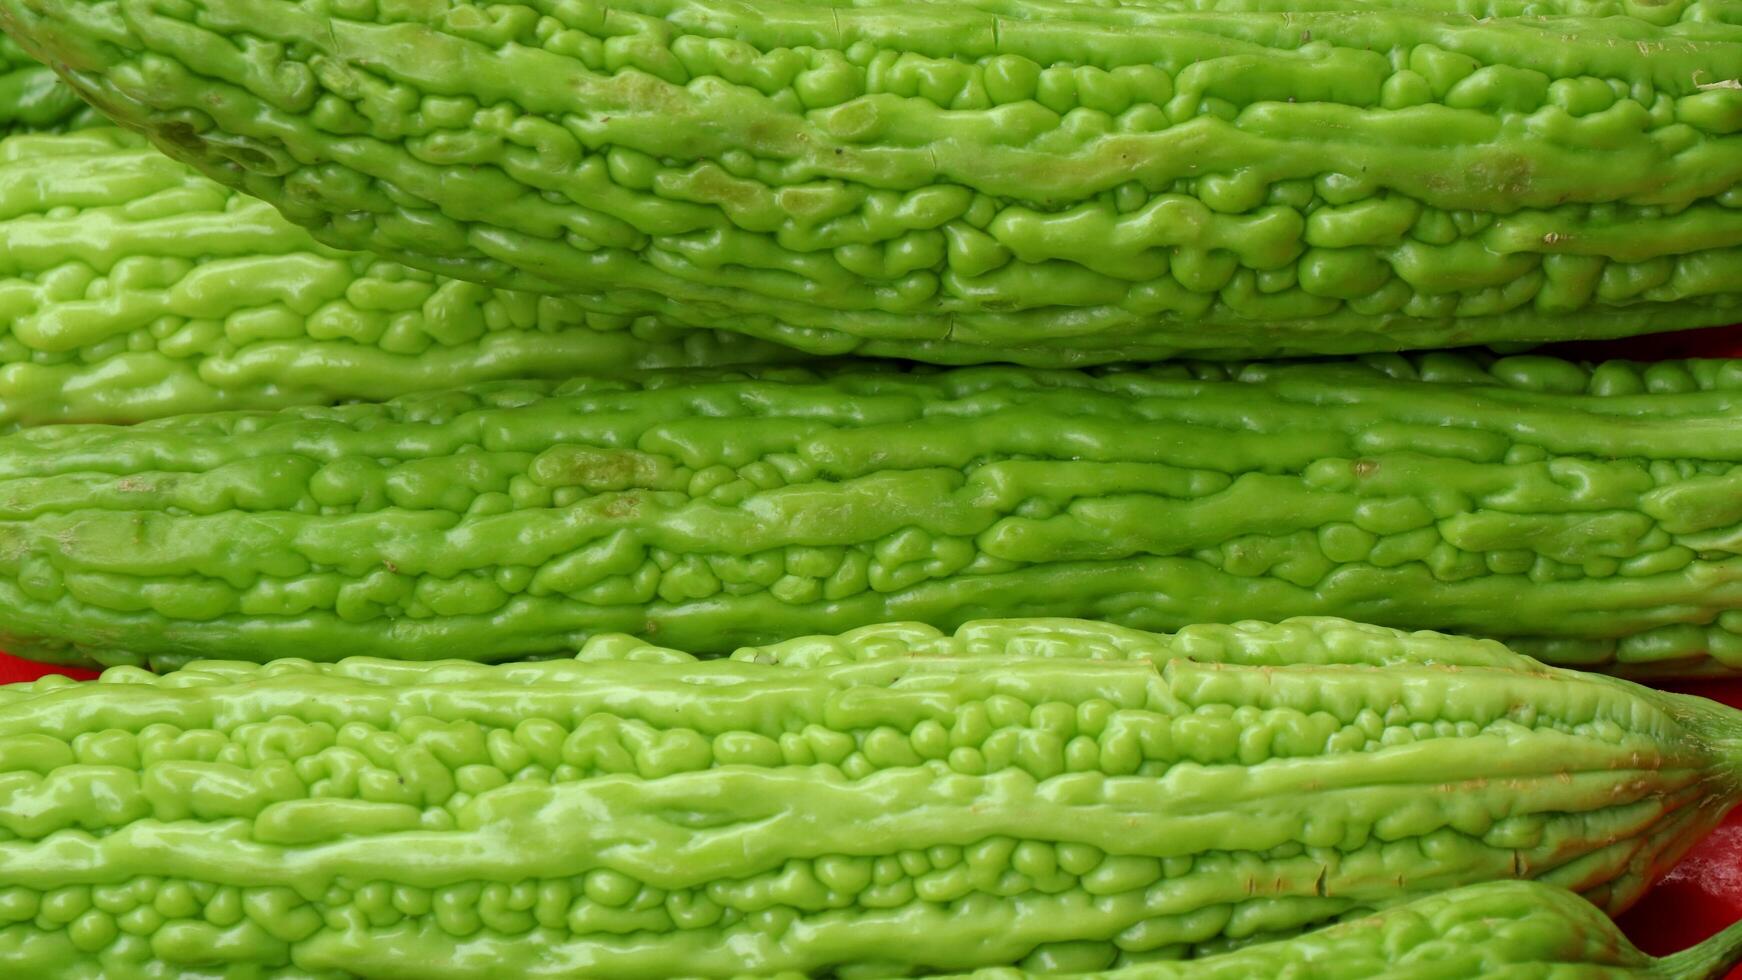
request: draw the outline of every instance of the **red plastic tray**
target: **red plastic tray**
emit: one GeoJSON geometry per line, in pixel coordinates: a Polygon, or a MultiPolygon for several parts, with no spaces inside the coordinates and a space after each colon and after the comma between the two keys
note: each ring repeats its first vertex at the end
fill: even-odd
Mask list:
{"type": "MultiPolygon", "coordinates": [[[[1718,829],[1699,845],[1636,907],[1620,919],[1623,926],[1640,949],[1659,955],[1685,948],[1742,919],[1742,808],[1738,808],[1718,829]]],[[[1568,345],[1557,348],[1560,353],[1583,358],[1628,357],[1639,359],[1682,357],[1742,357],[1742,329],[1741,325],[1618,342],[1568,345]]],[[[1742,707],[1742,680],[1682,685],[1678,689],[1742,707]]],[[[55,670],[0,653],[0,683],[29,680],[55,670]]],[[[94,676],[88,671],[57,671],[79,677],[94,676]]],[[[1741,966],[1727,980],[1742,980],[1741,966]]]]}

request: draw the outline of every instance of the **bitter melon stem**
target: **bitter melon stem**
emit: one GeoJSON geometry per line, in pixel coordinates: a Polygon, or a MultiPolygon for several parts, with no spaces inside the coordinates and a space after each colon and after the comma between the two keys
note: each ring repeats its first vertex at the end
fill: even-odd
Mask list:
{"type": "Polygon", "coordinates": [[[1742,791],[1742,721],[1730,706],[1702,697],[1666,692],[1654,692],[1669,702],[1666,706],[1687,728],[1705,743],[1713,758],[1711,778],[1721,782],[1727,791],[1742,791]]]}
{"type": "Polygon", "coordinates": [[[1654,968],[1657,975],[1674,980],[1717,980],[1742,961],[1742,922],[1737,922],[1693,947],[1659,959],[1654,968]]]}

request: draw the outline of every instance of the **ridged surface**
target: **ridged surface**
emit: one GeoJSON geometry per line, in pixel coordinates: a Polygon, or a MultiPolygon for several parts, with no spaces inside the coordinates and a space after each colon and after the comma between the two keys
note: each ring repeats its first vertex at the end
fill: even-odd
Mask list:
{"type": "Polygon", "coordinates": [[[0,142],[0,428],[63,421],[127,422],[179,413],[391,398],[404,393],[501,378],[546,377],[683,365],[792,360],[802,355],[739,335],[671,328],[640,318],[596,314],[567,299],[501,290],[431,275],[374,256],[327,249],[265,204],[215,183],[120,130],[104,129],[65,135],[13,135],[0,142]]]}
{"type": "Polygon", "coordinates": [[[104,119],[67,87],[46,66],[27,54],[8,35],[0,35],[0,137],[15,132],[60,131],[64,129],[84,129],[104,119]]]}
{"type": "Polygon", "coordinates": [[[1169,638],[1084,621],[971,624],[953,638],[906,623],[703,663],[620,636],[593,640],[578,659],[493,666],[375,661],[198,664],[168,677],[122,667],[83,687],[59,678],[0,689],[0,963],[15,976],[200,977],[220,964],[297,965],[297,976],[669,978],[797,971],[874,976],[1012,962],[1063,972],[1214,950],[1447,886],[1523,875],[1576,888],[1610,911],[1625,907],[1736,799],[1737,715],[1726,708],[1601,677],[1549,669],[1487,642],[1320,620],[1191,628],[1169,638]],[[796,666],[828,643],[850,652],[831,665],[796,666]]]}
{"type": "MultiPolygon", "coordinates": [[[[1329,926],[1289,940],[1262,944],[1196,960],[1156,962],[1103,971],[1068,974],[1074,980],[1248,980],[1287,977],[1293,980],[1463,980],[1504,977],[1510,980],[1717,980],[1742,948],[1742,926],[1734,927],[1681,955],[1657,960],[1640,953],[1602,912],[1560,888],[1529,882],[1506,881],[1467,886],[1442,892],[1345,923],[1329,926]]],[[[937,980],[1036,980],[1046,975],[1014,968],[996,967],[937,980]]],[[[797,973],[783,980],[803,980],[797,973]]]]}
{"type": "Polygon", "coordinates": [[[742,330],[810,350],[1046,365],[1160,357],[1331,353],[1640,333],[1736,319],[1742,263],[1742,5],[1735,0],[1552,0],[1133,0],[1121,3],[997,0],[920,4],[889,0],[537,0],[516,4],[292,0],[4,0],[0,19],[107,111],[213,175],[271,201],[324,240],[497,285],[578,291],[599,308],[659,313],[676,323],[742,330]]]}
{"type": "Polygon", "coordinates": [[[193,656],[509,657],[571,650],[591,634],[628,631],[699,653],[906,618],[949,627],[978,616],[1067,614],[1162,630],[1196,622],[1311,614],[1499,636],[1549,660],[1663,674],[1719,672],[1742,666],[1742,423],[1742,362],[1580,365],[1530,356],[1489,362],[1432,354],[1316,364],[1185,365],[1096,373],[992,367],[909,372],[874,366],[659,373],[549,385],[517,383],[332,409],[182,417],[132,427],[50,426],[0,438],[0,648],[35,658],[173,664],[193,656]]]}
{"type": "Polygon", "coordinates": [[[93,125],[102,118],[56,77],[51,70],[26,54],[10,37],[0,33],[0,137],[17,132],[82,128],[93,125]]]}

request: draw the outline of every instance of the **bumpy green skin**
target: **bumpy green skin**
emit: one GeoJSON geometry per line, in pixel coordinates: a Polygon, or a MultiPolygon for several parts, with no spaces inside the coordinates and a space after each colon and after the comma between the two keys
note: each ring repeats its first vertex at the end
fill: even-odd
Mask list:
{"type": "Polygon", "coordinates": [[[181,413],[383,399],[411,392],[503,378],[567,378],[579,373],[688,365],[794,360],[803,355],[740,335],[670,328],[649,320],[591,313],[573,300],[495,289],[424,273],[377,257],[326,248],[264,204],[213,182],[119,129],[58,136],[13,136],[0,142],[0,428],[63,421],[129,422],[181,413]]]}
{"type": "Polygon", "coordinates": [[[51,70],[26,54],[6,35],[0,33],[0,137],[14,132],[73,129],[94,125],[102,118],[77,96],[72,89],[61,83],[51,70]]]}
{"type": "Polygon", "coordinates": [[[216,177],[272,202],[324,240],[495,285],[579,291],[600,307],[749,332],[820,353],[854,351],[957,363],[1008,359],[1043,366],[1159,357],[1334,353],[1631,334],[1736,320],[1742,305],[1742,4],[1735,0],[1142,0],[1103,5],[1056,0],[853,1],[604,0],[404,5],[371,0],[0,0],[0,20],[108,113],[216,177]]]}
{"type": "Polygon", "coordinates": [[[189,658],[372,655],[416,659],[462,654],[482,660],[562,652],[603,631],[641,634],[699,654],[902,618],[948,627],[989,615],[1070,615],[1165,631],[1194,622],[1315,614],[1500,637],[1547,660],[1641,673],[1690,674],[1742,668],[1742,362],[1579,365],[1529,356],[1490,361],[1431,354],[1312,364],[1182,365],[1093,373],[1000,367],[912,371],[865,365],[649,374],[410,396],[389,404],[185,417],[132,427],[50,426],[0,438],[0,648],[40,659],[174,665],[189,658]]]}
{"type": "Polygon", "coordinates": [[[1522,876],[1574,888],[1611,913],[1627,906],[1741,795],[1742,715],[1715,703],[1540,665],[1496,643],[1326,620],[1194,627],[1170,637],[1077,620],[973,623],[951,638],[914,623],[883,626],[703,662],[623,636],[595,638],[576,659],[488,666],[460,661],[206,662],[167,676],[121,666],[91,685],[55,679],[0,689],[0,970],[6,976],[194,977],[296,965],[298,977],[605,977],[623,980],[781,972],[882,976],[1003,964],[1063,972],[1215,951],[1452,886],[1522,876]]]}
{"type": "MultiPolygon", "coordinates": [[[[1464,980],[1501,977],[1526,980],[1716,980],[1742,956],[1742,925],[1732,927],[1692,950],[1659,960],[1640,953],[1602,912],[1563,889],[1531,882],[1508,881],[1473,885],[1437,894],[1354,921],[1331,926],[1290,940],[1258,945],[1198,960],[1151,963],[1114,970],[1069,975],[1076,980],[1238,980],[1287,977],[1297,980],[1464,980]]],[[[1037,974],[1013,968],[992,968],[938,980],[1036,980],[1037,974]]]]}

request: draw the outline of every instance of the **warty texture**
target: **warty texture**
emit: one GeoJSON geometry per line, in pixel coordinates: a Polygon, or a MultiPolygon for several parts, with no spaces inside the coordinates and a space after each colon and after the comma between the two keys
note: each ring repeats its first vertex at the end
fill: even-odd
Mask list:
{"type": "Polygon", "coordinates": [[[859,352],[955,363],[1011,360],[1039,367],[1165,357],[1336,353],[1618,335],[1732,322],[1742,307],[1742,4],[1735,0],[1129,0],[1117,4],[1040,0],[860,0],[547,0],[414,4],[367,0],[3,0],[0,21],[107,113],[215,177],[271,202],[324,241],[498,286],[579,293],[595,308],[748,332],[818,353],[859,352]]]}
{"type": "Polygon", "coordinates": [[[103,118],[81,100],[71,88],[61,83],[51,70],[26,54],[10,37],[0,33],[0,138],[14,132],[74,129],[97,124],[103,118]]]}
{"type": "Polygon", "coordinates": [[[130,427],[48,426],[0,437],[0,649],[49,660],[172,665],[196,657],[464,656],[484,660],[569,651],[596,633],[628,632],[699,653],[900,619],[951,627],[974,617],[1075,615],[1160,631],[1200,622],[1315,614],[1500,637],[1546,660],[1652,674],[1720,673],[1742,665],[1742,424],[1742,361],[1581,364],[1530,356],[1483,360],[1440,354],[1321,363],[1185,364],[1093,373],[1000,367],[941,370],[862,365],[658,372],[555,383],[505,383],[363,405],[175,417],[130,427]]]}
{"type": "MultiPolygon", "coordinates": [[[[1187,961],[1164,961],[1068,975],[1045,974],[1019,968],[995,967],[935,980],[1036,980],[1041,977],[1077,980],[1248,980],[1283,977],[1293,980],[1464,980],[1499,977],[1532,980],[1718,980],[1742,954],[1742,925],[1733,926],[1691,949],[1657,960],[1640,952],[1602,912],[1563,889],[1538,883],[1503,881],[1456,888],[1294,938],[1187,961]]],[[[804,980],[800,974],[779,980],[804,980]]]]}
{"type": "Polygon", "coordinates": [[[1525,876],[1575,889],[1608,911],[1622,910],[1739,796],[1735,710],[1597,675],[1546,668],[1495,643],[1326,620],[1198,626],[1164,637],[1086,621],[977,622],[948,637],[920,624],[885,625],[702,661],[621,635],[595,638],[573,659],[489,666],[460,661],[204,662],[165,676],[123,666],[88,684],[56,678],[0,690],[0,964],[11,976],[396,978],[713,977],[780,972],[886,976],[1010,963],[1061,972],[1217,951],[1459,884],[1525,876]]]}
{"type": "Polygon", "coordinates": [[[384,399],[411,392],[503,378],[564,378],[583,373],[685,365],[797,360],[802,355],[740,335],[670,328],[652,319],[594,313],[570,299],[497,289],[422,272],[370,255],[327,248],[261,202],[207,179],[122,130],[107,128],[64,135],[14,135],[0,140],[0,429],[60,421],[129,422],[181,413],[384,399]]]}

